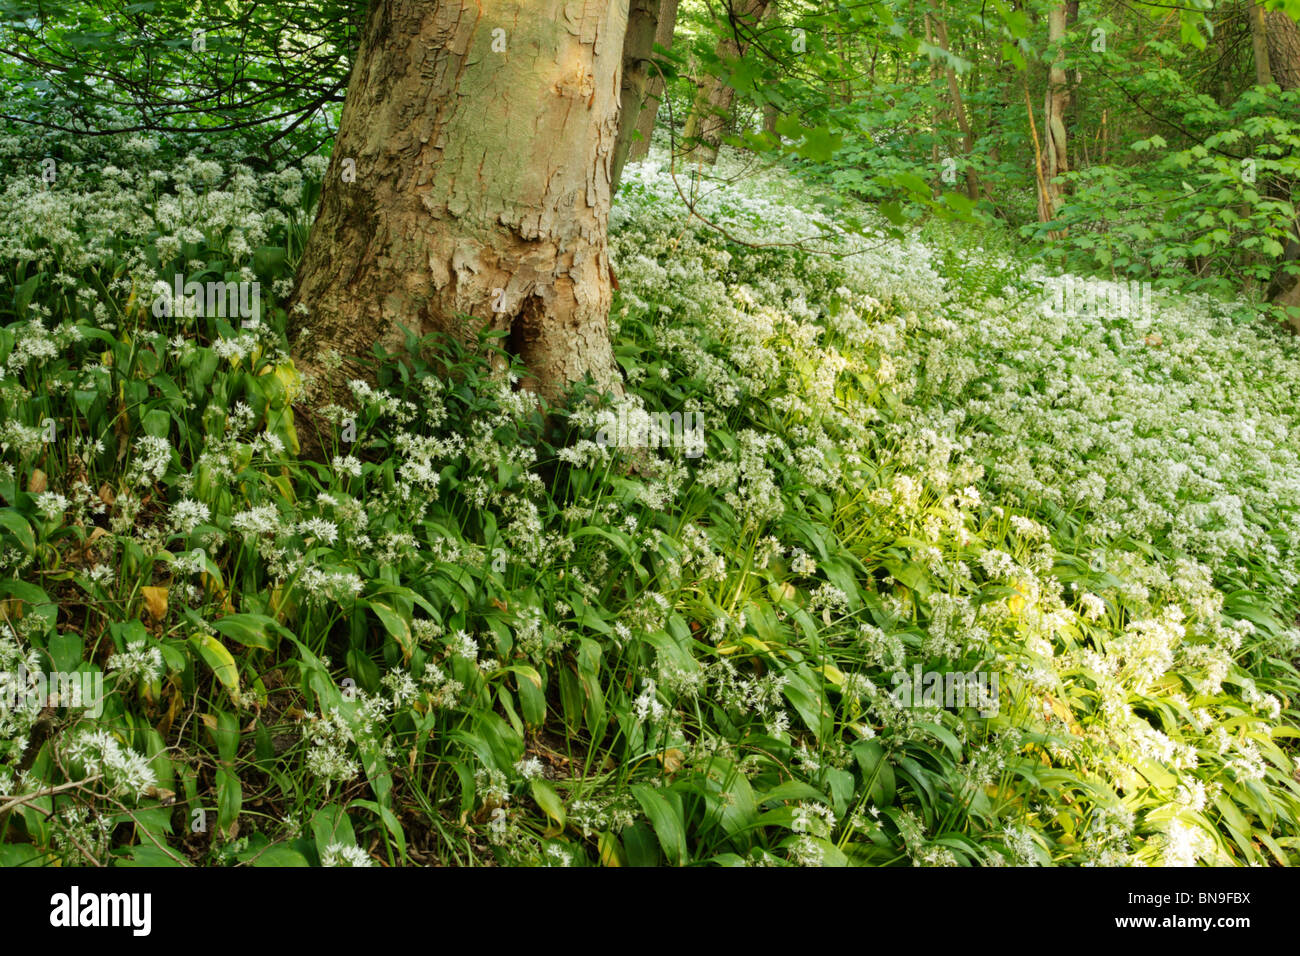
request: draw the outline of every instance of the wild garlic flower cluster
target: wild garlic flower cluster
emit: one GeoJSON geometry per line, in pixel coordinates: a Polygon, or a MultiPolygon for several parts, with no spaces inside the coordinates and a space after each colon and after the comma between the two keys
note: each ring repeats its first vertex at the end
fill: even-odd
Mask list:
{"type": "Polygon", "coordinates": [[[157,778],[147,759],[130,748],[107,730],[87,729],[76,733],[67,745],[67,756],[83,766],[86,778],[100,777],[108,795],[139,799],[157,785],[157,778]]]}

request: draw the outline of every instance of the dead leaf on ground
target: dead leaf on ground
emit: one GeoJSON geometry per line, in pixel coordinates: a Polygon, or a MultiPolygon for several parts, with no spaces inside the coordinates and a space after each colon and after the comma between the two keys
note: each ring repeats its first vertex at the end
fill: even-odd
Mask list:
{"type": "Polygon", "coordinates": [[[168,592],[165,587],[145,586],[140,589],[145,602],[146,610],[155,621],[160,621],[165,617],[168,604],[168,592]]]}

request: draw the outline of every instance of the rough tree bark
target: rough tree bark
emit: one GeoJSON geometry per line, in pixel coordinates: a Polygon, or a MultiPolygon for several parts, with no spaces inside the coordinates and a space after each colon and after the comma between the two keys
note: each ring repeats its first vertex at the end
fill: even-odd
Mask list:
{"type": "Polygon", "coordinates": [[[1284,12],[1279,9],[1264,12],[1266,42],[1268,51],[1268,63],[1273,80],[1284,90],[1291,90],[1300,87],[1300,26],[1284,12]]]}
{"type": "MultiPolygon", "coordinates": [[[[1275,82],[1284,90],[1300,89],[1300,29],[1295,21],[1281,11],[1259,11],[1263,13],[1258,26],[1252,19],[1252,37],[1255,41],[1257,82],[1275,82]],[[1260,33],[1263,35],[1266,80],[1259,80],[1260,33]]],[[[1292,221],[1292,236],[1285,245],[1282,262],[1267,291],[1268,298],[1275,304],[1286,308],[1290,316],[1290,324],[1295,331],[1300,332],[1300,281],[1282,271],[1300,258],[1300,222],[1292,221]]],[[[1295,191],[1295,183],[1284,177],[1274,179],[1272,189],[1279,198],[1289,201],[1295,191]]]]}
{"type": "MultiPolygon", "coordinates": [[[[721,76],[708,75],[702,81],[697,91],[683,135],[694,146],[689,148],[689,159],[711,166],[715,162],[734,99],[734,88],[721,76]]],[[[717,57],[725,64],[734,62],[742,57],[748,45],[745,35],[758,25],[769,8],[769,0],[728,0],[729,24],[716,49],[717,57]]]]}
{"type": "Polygon", "coordinates": [[[343,382],[363,375],[354,357],[369,354],[375,342],[394,352],[403,342],[402,328],[472,344],[484,328],[506,331],[509,349],[526,363],[530,376],[523,384],[552,401],[589,373],[598,387],[621,393],[621,383],[608,335],[607,316],[611,298],[607,227],[627,0],[373,0],[351,79],[320,210],[302,259],[291,309],[297,337],[293,355],[301,371],[319,382],[313,405],[340,400],[343,382]]]}

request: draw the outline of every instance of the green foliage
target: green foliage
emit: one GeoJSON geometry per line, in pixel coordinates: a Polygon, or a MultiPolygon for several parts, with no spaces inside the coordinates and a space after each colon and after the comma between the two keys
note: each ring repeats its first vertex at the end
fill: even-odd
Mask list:
{"type": "MultiPolygon", "coordinates": [[[[1292,201],[1275,198],[1297,180],[1300,123],[1285,117],[1295,116],[1300,92],[1281,93],[1276,88],[1250,91],[1225,108],[1203,96],[1194,98],[1180,120],[1185,129],[1203,131],[1203,140],[1177,150],[1161,135],[1133,142],[1129,148],[1140,164],[1097,165],[1066,175],[1075,188],[1068,204],[1054,223],[1036,227],[1038,235],[1054,229],[1067,231],[1059,245],[1066,262],[1079,267],[1123,276],[1150,277],[1163,284],[1230,297],[1243,291],[1264,291],[1278,275],[1295,275],[1297,266],[1283,261],[1287,241],[1294,235],[1295,207],[1292,201]]],[[[1161,78],[1176,85],[1180,82],[1172,71],[1161,78]]]]}
{"type": "Polygon", "coordinates": [[[0,3],[0,79],[6,95],[0,114],[0,131],[23,134],[37,154],[63,157],[56,145],[70,135],[98,136],[117,131],[151,133],[179,152],[207,150],[219,133],[223,148],[264,169],[285,158],[307,156],[332,135],[365,5],[346,0],[278,0],[270,4],[240,4],[219,0],[198,5],[170,0],[110,0],[106,2],[6,0],[0,3]]]}

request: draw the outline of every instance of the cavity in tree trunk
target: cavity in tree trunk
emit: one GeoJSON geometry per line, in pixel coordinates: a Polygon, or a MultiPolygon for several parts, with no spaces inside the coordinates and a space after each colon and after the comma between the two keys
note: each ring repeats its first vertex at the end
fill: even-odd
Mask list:
{"type": "Polygon", "coordinates": [[[553,402],[570,384],[590,374],[598,388],[622,392],[606,324],[611,295],[606,231],[627,0],[373,0],[350,84],[318,216],[300,264],[293,305],[307,308],[306,317],[295,316],[295,360],[321,384],[315,404],[341,400],[343,383],[362,374],[353,357],[369,354],[375,342],[393,352],[404,342],[401,327],[472,345],[481,329],[505,330],[509,349],[525,362],[530,377],[523,383],[553,402]]]}
{"type": "MultiPolygon", "coordinates": [[[[729,121],[735,90],[723,77],[710,74],[701,81],[683,135],[688,142],[689,158],[711,166],[715,162],[724,132],[729,121]]],[[[728,0],[729,24],[716,49],[717,56],[724,66],[733,64],[743,56],[748,44],[747,36],[761,21],[769,6],[769,0],[728,0]]]]}

